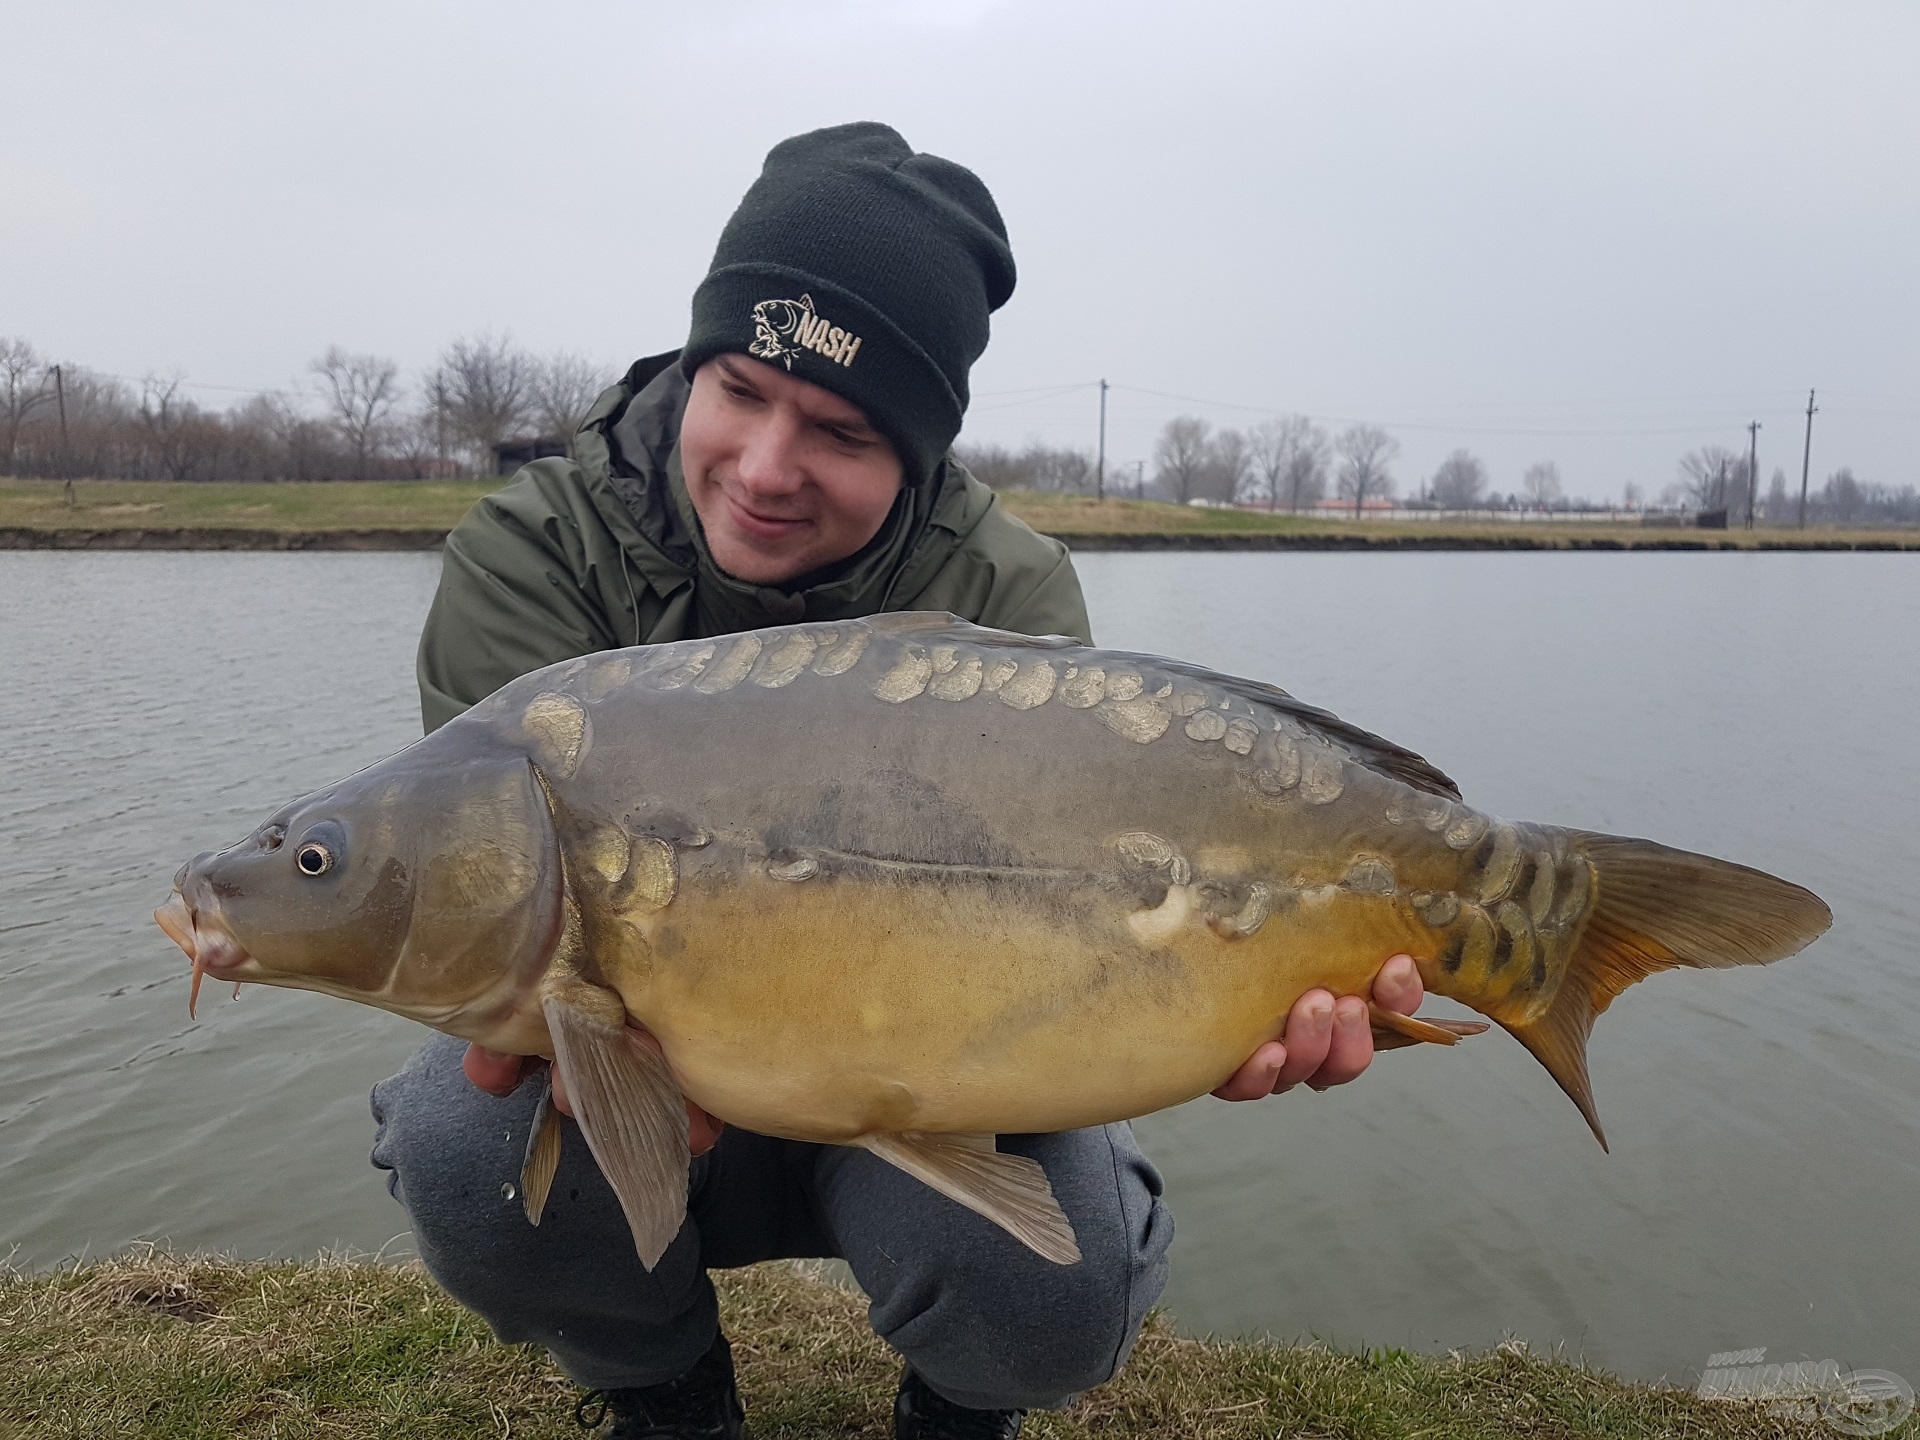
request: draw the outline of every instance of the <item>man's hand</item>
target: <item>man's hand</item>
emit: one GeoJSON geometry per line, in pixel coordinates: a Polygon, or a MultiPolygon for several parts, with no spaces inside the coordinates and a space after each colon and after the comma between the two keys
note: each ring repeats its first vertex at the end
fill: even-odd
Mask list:
{"type": "MultiPolygon", "coordinates": [[[[471,1043],[462,1062],[465,1075],[475,1086],[490,1094],[503,1097],[511,1093],[537,1067],[549,1064],[543,1058],[502,1053],[471,1043]]],[[[689,1138],[691,1154],[697,1157],[712,1149],[721,1134],[724,1124],[688,1100],[689,1138]]],[[[571,1117],[573,1113],[561,1072],[554,1068],[552,1075],[554,1103],[561,1112],[571,1117]]],[[[658,1049],[658,1042],[647,1032],[629,1022],[629,1029],[647,1045],[658,1049]]]]}
{"type": "MultiPolygon", "coordinates": [[[[1303,994],[1291,1009],[1281,1039],[1264,1043],[1213,1095],[1230,1100],[1248,1100],[1281,1093],[1303,1082],[1316,1091],[1353,1080],[1367,1068],[1375,1052],[1367,1004],[1361,997],[1344,996],[1337,1000],[1323,988],[1303,994]]],[[[1404,953],[1390,958],[1376,976],[1371,991],[1374,1003],[1403,1015],[1414,1013],[1425,996],[1416,963],[1404,953]]]]}

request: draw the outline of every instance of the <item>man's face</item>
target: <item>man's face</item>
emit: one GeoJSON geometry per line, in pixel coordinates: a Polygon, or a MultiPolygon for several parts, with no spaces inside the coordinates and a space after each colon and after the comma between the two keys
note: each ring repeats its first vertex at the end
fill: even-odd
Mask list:
{"type": "Polygon", "coordinates": [[[681,430],[681,456],[688,491],[715,561],[729,574],[754,584],[781,584],[852,555],[874,537],[890,510],[902,482],[902,466],[892,446],[852,403],[776,367],[740,354],[722,354],[704,363],[696,373],[681,430]]]}

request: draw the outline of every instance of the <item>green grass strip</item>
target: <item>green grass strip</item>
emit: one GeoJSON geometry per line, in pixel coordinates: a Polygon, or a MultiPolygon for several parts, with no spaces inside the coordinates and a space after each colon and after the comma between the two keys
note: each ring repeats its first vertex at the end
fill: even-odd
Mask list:
{"type": "MultiPolygon", "coordinates": [[[[0,1436],[182,1440],[272,1437],[276,1440],[409,1440],[451,1436],[546,1440],[572,1435],[573,1386],[534,1348],[503,1345],[415,1267],[332,1259],[265,1264],[147,1250],[39,1276],[0,1273],[0,1436]]],[[[1394,1349],[1353,1354],[1318,1346],[1212,1342],[1181,1337],[1156,1316],[1122,1375],[1062,1412],[1031,1417],[1026,1434],[1036,1440],[1200,1440],[1391,1440],[1595,1437],[1611,1440],[1833,1440],[1835,1432],[1812,1418],[1771,1413],[1763,1403],[1701,1399],[1681,1390],[1630,1383],[1510,1343],[1487,1353],[1426,1357],[1394,1349]]],[[[863,1300],[800,1265],[772,1264],[716,1276],[753,1435],[760,1440],[885,1438],[899,1362],[866,1326],[863,1300]]],[[[1909,1419],[1893,1440],[1915,1440],[1920,1423],[1909,1419]]]]}

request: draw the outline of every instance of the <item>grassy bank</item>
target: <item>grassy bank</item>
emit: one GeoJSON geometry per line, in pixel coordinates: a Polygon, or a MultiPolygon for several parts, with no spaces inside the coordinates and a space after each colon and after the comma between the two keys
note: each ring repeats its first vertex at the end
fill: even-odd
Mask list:
{"type": "MultiPolygon", "coordinates": [[[[243,484],[77,481],[71,507],[59,482],[0,480],[0,545],[60,543],[86,548],[131,545],[173,548],[428,548],[478,499],[503,482],[485,481],[243,484]]],[[[1077,548],[1581,548],[1624,549],[1853,548],[1920,549],[1920,530],[1811,529],[1716,532],[1579,522],[1353,520],[1181,506],[1163,502],[1012,492],[1003,501],[1034,528],[1066,539],[1077,548]]]]}
{"type": "Polygon", "coordinates": [[[448,529],[477,498],[498,487],[499,481],[307,483],[266,484],[81,481],[74,484],[76,506],[65,505],[63,486],[59,482],[0,480],[0,526],[46,529],[170,529],[235,528],[286,531],[397,529],[448,529]]]}
{"type": "MultiPolygon", "coordinates": [[[[501,1345],[414,1269],[336,1261],[270,1264],[143,1253],[41,1277],[0,1275],[0,1437],[273,1437],[277,1440],[491,1436],[554,1440],[572,1434],[573,1387],[535,1350],[501,1345]]],[[[1121,1376],[1062,1413],[1033,1417],[1027,1435],[1125,1440],[1261,1440],[1294,1435],[1350,1440],[1518,1436],[1730,1440],[1834,1435],[1813,1421],[1770,1415],[1757,1404],[1702,1400],[1678,1390],[1632,1385],[1508,1345],[1487,1354],[1427,1358],[1394,1351],[1350,1355],[1315,1346],[1213,1343],[1180,1338],[1156,1320],[1121,1376]]],[[[734,1343],[751,1434],[761,1440],[883,1436],[898,1364],[866,1326],[862,1300],[790,1265],[768,1265],[721,1276],[723,1322],[734,1343]]],[[[1891,1435],[1915,1440],[1914,1420],[1891,1435]]]]}

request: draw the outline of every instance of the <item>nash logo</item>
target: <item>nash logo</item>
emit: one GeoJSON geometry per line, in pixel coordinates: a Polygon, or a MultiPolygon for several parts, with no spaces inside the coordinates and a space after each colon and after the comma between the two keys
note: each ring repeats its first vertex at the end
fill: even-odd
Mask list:
{"type": "Polygon", "coordinates": [[[791,371],[793,356],[805,348],[845,367],[850,367],[861,344],[861,338],[830,324],[816,313],[810,295],[803,294],[798,300],[773,299],[757,303],[751,312],[756,335],[748,350],[749,355],[765,360],[779,360],[791,371]]]}

